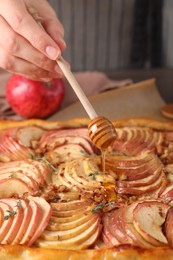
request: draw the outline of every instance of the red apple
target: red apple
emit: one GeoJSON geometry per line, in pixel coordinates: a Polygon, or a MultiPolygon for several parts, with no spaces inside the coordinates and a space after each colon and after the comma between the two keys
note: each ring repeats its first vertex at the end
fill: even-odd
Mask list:
{"type": "Polygon", "coordinates": [[[64,96],[65,87],[62,79],[54,79],[49,82],[41,82],[32,80],[19,75],[13,74],[7,83],[6,88],[6,98],[13,111],[23,117],[28,118],[43,118],[47,117],[57,111],[61,104],[64,96]]]}

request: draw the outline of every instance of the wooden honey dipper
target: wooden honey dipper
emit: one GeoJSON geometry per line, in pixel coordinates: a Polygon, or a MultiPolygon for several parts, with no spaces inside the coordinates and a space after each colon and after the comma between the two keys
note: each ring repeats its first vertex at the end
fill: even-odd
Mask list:
{"type": "MultiPolygon", "coordinates": [[[[112,122],[103,116],[98,116],[96,112],[81,88],[73,74],[66,64],[62,56],[60,58],[56,60],[57,63],[61,69],[64,74],[64,75],[73,89],[76,95],[86,111],[88,115],[91,120],[88,126],[89,136],[92,141],[99,149],[104,150],[112,143],[116,136],[116,132],[112,122]]],[[[28,10],[29,12],[41,27],[44,29],[41,22],[41,17],[38,16],[38,14],[34,8],[29,8],[28,10]]]]}

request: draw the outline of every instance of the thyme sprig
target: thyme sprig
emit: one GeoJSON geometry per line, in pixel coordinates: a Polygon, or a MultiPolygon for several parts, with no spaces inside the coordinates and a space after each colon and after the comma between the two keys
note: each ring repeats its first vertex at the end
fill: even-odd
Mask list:
{"type": "Polygon", "coordinates": [[[47,160],[46,156],[40,157],[42,156],[33,156],[33,154],[29,153],[31,159],[34,160],[39,161],[44,163],[48,166],[53,170],[56,171],[57,170],[52,163],[47,160]]]}
{"type": "Polygon", "coordinates": [[[80,150],[80,152],[81,152],[83,156],[88,157],[95,157],[97,155],[95,154],[90,154],[83,150],[80,150]]]}
{"type": "Polygon", "coordinates": [[[95,205],[91,211],[91,212],[96,213],[101,209],[103,209],[105,207],[110,206],[114,206],[115,204],[115,202],[114,201],[110,201],[106,203],[102,203],[95,205]]]}
{"type": "Polygon", "coordinates": [[[7,220],[11,217],[16,215],[18,210],[21,206],[21,200],[18,200],[16,205],[13,207],[17,209],[12,210],[6,210],[6,211],[8,214],[4,216],[4,220],[7,220]]]}
{"type": "Polygon", "coordinates": [[[101,209],[103,209],[105,205],[105,203],[102,203],[95,205],[93,209],[92,208],[91,212],[96,213],[101,209]]]}
{"type": "Polygon", "coordinates": [[[111,154],[114,155],[127,156],[129,156],[125,153],[121,153],[116,151],[111,151],[111,154]]]}
{"type": "Polygon", "coordinates": [[[98,175],[102,173],[99,171],[96,171],[89,173],[88,177],[89,176],[91,180],[95,180],[97,174],[98,175]]]}

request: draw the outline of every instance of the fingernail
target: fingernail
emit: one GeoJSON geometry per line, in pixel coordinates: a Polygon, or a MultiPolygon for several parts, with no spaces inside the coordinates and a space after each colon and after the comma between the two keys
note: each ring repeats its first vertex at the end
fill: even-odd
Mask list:
{"type": "Polygon", "coordinates": [[[46,52],[50,59],[55,60],[57,57],[58,59],[59,53],[59,51],[58,50],[51,46],[47,46],[46,48],[46,52]]]}

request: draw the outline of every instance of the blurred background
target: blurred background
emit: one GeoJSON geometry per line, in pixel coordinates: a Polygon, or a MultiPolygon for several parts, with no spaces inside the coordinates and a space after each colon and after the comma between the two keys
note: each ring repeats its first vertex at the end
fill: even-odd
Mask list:
{"type": "Polygon", "coordinates": [[[70,63],[73,71],[82,71],[91,70],[104,71],[112,78],[118,79],[131,78],[134,82],[154,77],[158,80],[158,87],[162,95],[167,102],[173,102],[173,53],[172,49],[173,43],[173,0],[48,0],[56,11],[58,16],[65,28],[65,37],[68,47],[63,55],[70,63]]]}

